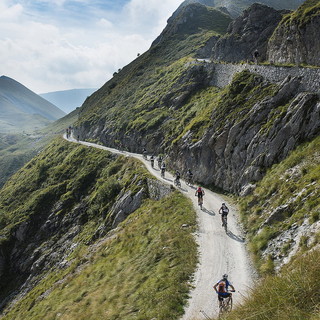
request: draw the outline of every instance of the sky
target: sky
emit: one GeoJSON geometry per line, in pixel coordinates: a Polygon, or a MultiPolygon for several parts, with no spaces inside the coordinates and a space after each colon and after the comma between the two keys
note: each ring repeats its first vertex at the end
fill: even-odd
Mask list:
{"type": "Polygon", "coordinates": [[[113,73],[126,65],[148,49],[155,38],[159,35],[166,25],[167,20],[184,0],[0,0],[0,74],[12,78],[38,94],[56,91],[84,88],[99,88],[112,77],[113,73]]]}

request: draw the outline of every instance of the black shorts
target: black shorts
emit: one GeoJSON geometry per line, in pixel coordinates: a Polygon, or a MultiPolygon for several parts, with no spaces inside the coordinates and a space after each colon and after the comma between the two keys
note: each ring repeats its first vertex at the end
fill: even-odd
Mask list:
{"type": "Polygon", "coordinates": [[[218,300],[221,301],[225,298],[226,298],[231,296],[231,293],[218,293],[218,300]]]}

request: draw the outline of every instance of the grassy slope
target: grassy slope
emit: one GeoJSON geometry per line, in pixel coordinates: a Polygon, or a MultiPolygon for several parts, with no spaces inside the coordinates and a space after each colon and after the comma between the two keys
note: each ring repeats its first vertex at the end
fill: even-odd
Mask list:
{"type": "Polygon", "coordinates": [[[177,192],[159,201],[145,199],[141,208],[134,213],[115,231],[101,242],[93,242],[95,232],[101,223],[108,225],[110,208],[118,193],[125,190],[136,192],[141,189],[149,175],[140,163],[132,159],[117,158],[104,151],[73,145],[63,141],[57,140],[12,177],[0,194],[1,230],[2,241],[10,235],[11,231],[16,225],[33,217],[38,219],[58,202],[63,209],[56,213],[66,217],[80,201],[87,209],[88,219],[75,239],[76,250],[67,258],[71,265],[66,269],[55,268],[42,275],[40,283],[19,302],[3,319],[91,319],[176,319],[181,312],[189,289],[188,282],[195,268],[196,260],[196,247],[192,234],[195,229],[195,214],[189,201],[177,192]],[[182,229],[181,224],[188,224],[190,228],[182,229]]]}
{"type": "MultiPolygon", "coordinates": [[[[136,59],[117,74],[99,90],[88,99],[80,111],[79,124],[91,128],[106,122],[108,127],[113,127],[128,134],[136,130],[142,133],[164,121],[170,122],[173,115],[171,108],[170,98],[178,93],[184,93],[192,83],[188,83],[187,78],[185,82],[180,81],[187,73],[189,69],[189,59],[210,37],[226,31],[230,18],[218,11],[213,11],[217,17],[210,22],[210,30],[199,29],[188,34],[188,25],[181,27],[180,33],[168,37],[157,45],[153,46],[150,50],[136,59]]],[[[173,118],[180,118],[183,110],[174,110],[178,113],[173,118]]],[[[204,22],[198,23],[204,27],[204,22]]]]}
{"type": "Polygon", "coordinates": [[[0,179],[0,189],[8,178],[20,168],[36,154],[36,150],[31,147],[35,143],[35,139],[21,134],[1,134],[0,157],[0,170],[1,174],[0,179]]]}
{"type": "Polygon", "coordinates": [[[306,24],[310,22],[313,18],[319,16],[320,12],[320,4],[318,0],[306,0],[298,9],[291,14],[287,15],[282,22],[283,23],[288,23],[298,25],[300,29],[301,28],[306,24]]]}
{"type": "Polygon", "coordinates": [[[74,123],[77,119],[77,110],[68,115],[52,123],[48,126],[38,131],[31,134],[0,134],[1,138],[0,147],[0,170],[1,174],[0,179],[0,189],[10,176],[11,176],[27,162],[32,159],[33,156],[41,150],[56,137],[57,134],[63,133],[66,128],[74,123]]]}
{"type": "Polygon", "coordinates": [[[283,320],[316,320],[320,319],[320,297],[319,293],[320,279],[320,251],[318,250],[301,256],[293,263],[283,269],[280,275],[276,276],[268,276],[259,284],[254,286],[251,294],[239,308],[221,319],[236,320],[268,320],[272,319],[283,320]]]}
{"type": "MultiPolygon", "coordinates": [[[[319,156],[320,144],[320,136],[311,142],[300,146],[278,165],[274,165],[267,173],[263,180],[256,187],[253,194],[241,200],[241,209],[243,220],[250,239],[252,252],[256,255],[258,264],[262,268],[267,261],[261,260],[260,253],[265,248],[270,240],[281,232],[286,230],[296,222],[299,226],[307,217],[311,224],[319,220],[320,216],[319,212],[320,208],[320,160],[319,156]],[[258,232],[264,222],[277,207],[286,206],[281,221],[275,221],[266,225],[262,228],[262,232],[258,232]]],[[[316,241],[315,245],[320,241],[319,236],[316,241]]],[[[265,271],[272,271],[268,267],[265,271]]]]}

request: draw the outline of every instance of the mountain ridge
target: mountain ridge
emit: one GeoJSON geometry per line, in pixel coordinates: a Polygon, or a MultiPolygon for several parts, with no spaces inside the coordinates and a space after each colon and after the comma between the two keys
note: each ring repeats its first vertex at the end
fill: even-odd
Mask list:
{"type": "Polygon", "coordinates": [[[82,89],[74,89],[59,91],[43,93],[40,94],[40,96],[58,107],[62,110],[67,114],[71,112],[82,105],[87,97],[88,97],[98,89],[94,88],[84,88],[82,89]]]}
{"type": "Polygon", "coordinates": [[[1,128],[1,132],[6,132],[6,130],[13,131],[33,130],[36,127],[40,128],[55,120],[59,119],[65,115],[65,113],[53,104],[39,96],[17,81],[11,78],[4,76],[0,76],[0,91],[1,111],[0,120],[2,124],[1,128]]]}
{"type": "Polygon", "coordinates": [[[274,8],[278,10],[287,9],[293,10],[298,8],[305,0],[185,0],[178,8],[174,13],[172,17],[175,17],[181,10],[184,7],[194,3],[200,3],[207,6],[221,8],[226,8],[233,18],[237,17],[241,14],[243,10],[251,6],[252,4],[257,3],[263,4],[274,8]]]}

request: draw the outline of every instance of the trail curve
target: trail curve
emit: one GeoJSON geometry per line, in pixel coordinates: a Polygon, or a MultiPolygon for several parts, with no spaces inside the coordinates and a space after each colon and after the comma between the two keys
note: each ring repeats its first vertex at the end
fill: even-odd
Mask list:
{"type": "MultiPolygon", "coordinates": [[[[196,235],[196,240],[198,244],[199,258],[198,267],[192,283],[193,287],[190,293],[188,304],[185,309],[185,315],[179,320],[197,320],[203,318],[202,311],[211,318],[218,317],[218,308],[217,297],[212,287],[221,277],[225,273],[229,274],[229,279],[235,287],[237,292],[233,295],[234,305],[238,304],[241,300],[248,292],[248,285],[252,280],[252,271],[251,262],[247,253],[244,238],[238,221],[236,208],[229,204],[222,196],[205,189],[204,203],[202,211],[198,206],[194,187],[187,186],[185,182],[181,180],[181,191],[192,200],[197,213],[198,223],[198,231],[196,235]],[[227,234],[221,225],[221,217],[218,212],[222,202],[226,202],[230,210],[228,217],[228,231],[227,234]]],[[[67,141],[81,144],[87,146],[105,150],[125,156],[137,158],[144,163],[149,172],[165,183],[173,184],[173,178],[171,174],[167,172],[165,179],[161,178],[160,170],[151,168],[150,161],[144,159],[141,154],[131,153],[100,145],[83,141],[78,141],[71,137],[68,139],[64,136],[67,141]]]]}

